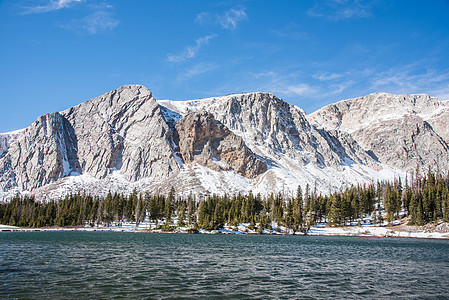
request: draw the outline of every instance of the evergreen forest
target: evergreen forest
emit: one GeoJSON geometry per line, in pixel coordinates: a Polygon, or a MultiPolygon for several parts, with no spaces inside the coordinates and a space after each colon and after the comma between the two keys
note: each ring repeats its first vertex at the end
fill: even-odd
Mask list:
{"type": "Polygon", "coordinates": [[[433,173],[429,170],[424,177],[415,176],[411,183],[402,183],[400,179],[390,182],[378,182],[372,185],[352,186],[344,190],[327,195],[318,194],[316,189],[311,190],[308,184],[303,189],[299,185],[295,196],[289,196],[279,193],[263,197],[259,194],[211,195],[199,198],[193,195],[178,197],[173,187],[167,195],[140,194],[135,192],[127,196],[109,193],[106,197],[98,197],[83,193],[68,195],[63,199],[44,202],[36,201],[33,196],[16,197],[8,201],[0,202],[0,224],[25,227],[82,226],[108,225],[114,222],[133,222],[137,225],[147,219],[158,224],[158,228],[168,232],[176,227],[187,227],[194,231],[202,228],[206,230],[220,229],[227,224],[234,227],[241,223],[250,223],[249,228],[262,232],[265,228],[271,230],[273,225],[284,226],[294,232],[305,231],[314,224],[325,222],[330,226],[343,226],[355,222],[361,222],[367,216],[373,224],[389,223],[407,216],[409,225],[422,225],[442,219],[449,222],[449,177],[433,173]]]}

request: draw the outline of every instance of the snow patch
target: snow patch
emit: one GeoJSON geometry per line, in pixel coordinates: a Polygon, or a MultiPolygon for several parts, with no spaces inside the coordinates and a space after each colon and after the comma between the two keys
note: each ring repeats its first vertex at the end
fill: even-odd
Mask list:
{"type": "Polygon", "coordinates": [[[0,133],[0,157],[2,157],[8,149],[12,142],[13,142],[18,139],[19,136],[24,132],[25,132],[26,128],[22,129],[4,133],[0,133]]]}

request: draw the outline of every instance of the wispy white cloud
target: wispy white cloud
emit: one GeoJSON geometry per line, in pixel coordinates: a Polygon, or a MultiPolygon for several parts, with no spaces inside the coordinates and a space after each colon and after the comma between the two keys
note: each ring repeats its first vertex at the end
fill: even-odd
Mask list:
{"type": "Polygon", "coordinates": [[[218,68],[218,65],[215,64],[199,63],[183,73],[180,73],[178,77],[178,81],[182,81],[190,79],[194,77],[208,72],[214,70],[218,68]]]}
{"type": "Polygon", "coordinates": [[[259,90],[272,92],[279,96],[293,99],[304,99],[316,101],[322,99],[339,97],[360,82],[353,80],[353,76],[365,76],[366,70],[357,71],[357,70],[342,72],[340,73],[336,72],[322,71],[312,75],[302,71],[289,68],[276,71],[270,70],[252,74],[251,84],[255,85],[259,90]]]}
{"type": "Polygon", "coordinates": [[[307,38],[309,34],[307,32],[300,30],[299,26],[295,23],[293,23],[293,22],[286,25],[279,29],[270,31],[273,33],[273,34],[281,38],[288,38],[294,40],[300,40],[305,39],[307,38]]]}
{"type": "Polygon", "coordinates": [[[55,11],[72,6],[75,3],[79,3],[85,1],[83,0],[52,0],[48,1],[45,1],[43,4],[39,5],[27,6],[23,7],[22,15],[23,14],[35,14],[48,12],[55,11]]]}
{"type": "Polygon", "coordinates": [[[267,77],[273,77],[277,76],[277,73],[273,71],[267,71],[265,72],[255,73],[251,74],[257,79],[267,77]]]}
{"type": "Polygon", "coordinates": [[[377,72],[372,78],[371,83],[372,88],[378,90],[382,89],[393,90],[393,92],[402,93],[402,92],[409,93],[415,93],[426,92],[432,90],[437,90],[448,86],[449,78],[449,70],[442,72],[438,72],[430,67],[422,68],[428,64],[428,61],[422,60],[408,65],[390,68],[381,72],[377,72]]]}
{"type": "Polygon", "coordinates": [[[312,76],[313,78],[318,80],[321,81],[329,81],[337,79],[342,77],[345,76],[346,73],[335,73],[323,72],[319,72],[321,73],[317,73],[312,76]]]}
{"type": "Polygon", "coordinates": [[[271,92],[277,94],[282,97],[287,96],[310,96],[314,95],[319,92],[319,88],[308,83],[303,82],[297,79],[298,75],[298,72],[285,72],[279,73],[275,71],[270,70],[268,71],[250,74],[253,76],[251,84],[256,85],[256,89],[262,91],[266,91],[271,92]]]}
{"type": "MultiPolygon", "coordinates": [[[[113,30],[119,24],[119,20],[114,17],[113,11],[114,7],[106,3],[100,3],[98,4],[88,4],[84,7],[88,13],[86,16],[79,19],[73,19],[63,23],[56,23],[55,25],[61,28],[68,29],[80,33],[96,34],[113,30]]],[[[72,7],[76,3],[86,2],[86,0],[48,0],[39,2],[42,4],[36,5],[24,6],[23,9],[22,14],[36,14],[50,12],[72,7]]]]}
{"type": "Polygon", "coordinates": [[[197,39],[195,42],[195,45],[191,45],[186,47],[181,53],[177,54],[168,54],[167,56],[167,60],[172,63],[178,63],[186,61],[195,57],[200,49],[205,45],[208,45],[210,39],[217,37],[217,35],[216,34],[212,34],[197,39]]]}
{"type": "Polygon", "coordinates": [[[355,81],[351,80],[349,80],[344,82],[330,85],[327,93],[326,93],[323,95],[327,97],[330,96],[338,95],[340,94],[355,84],[355,81]]]}
{"type": "Polygon", "coordinates": [[[301,84],[286,85],[285,87],[281,87],[280,91],[288,95],[305,96],[309,95],[314,94],[317,90],[310,85],[305,83],[299,83],[301,84]]]}
{"type": "Polygon", "coordinates": [[[449,86],[445,86],[447,87],[441,87],[436,89],[429,92],[429,95],[439,98],[440,100],[449,101],[449,86]]]}
{"type": "Polygon", "coordinates": [[[197,23],[203,25],[210,24],[213,20],[211,13],[207,12],[202,12],[198,14],[195,19],[195,23],[197,23]]]}
{"type": "Polygon", "coordinates": [[[80,33],[86,32],[90,34],[95,34],[110,31],[119,25],[119,21],[116,19],[111,11],[103,10],[97,10],[83,18],[79,19],[75,19],[66,24],[59,25],[60,27],[68,29],[73,30],[80,33]]]}
{"type": "Polygon", "coordinates": [[[347,19],[356,18],[364,18],[369,17],[372,15],[370,11],[370,4],[365,4],[364,1],[358,0],[324,0],[320,1],[316,1],[313,7],[308,10],[307,14],[312,17],[317,17],[324,18],[329,20],[336,21],[347,19]]]}
{"type": "Polygon", "coordinates": [[[378,92],[386,92],[396,94],[408,94],[421,93],[440,98],[444,100],[449,99],[449,70],[437,70],[431,67],[431,61],[427,60],[421,60],[405,66],[396,66],[385,69],[381,67],[375,67],[360,69],[351,69],[341,73],[333,72],[318,72],[311,77],[319,81],[315,86],[319,87],[321,97],[352,96],[355,94],[362,96],[369,93],[378,92]],[[348,90],[352,94],[348,96],[348,90]]]}
{"type": "Polygon", "coordinates": [[[237,27],[239,22],[246,20],[247,20],[247,16],[246,12],[242,9],[238,10],[234,9],[232,9],[225,12],[223,16],[219,16],[219,21],[222,27],[223,28],[231,30],[235,30],[237,27]]]}
{"type": "Polygon", "coordinates": [[[237,29],[239,23],[243,21],[248,20],[248,17],[244,9],[231,9],[226,11],[222,14],[212,14],[208,12],[203,12],[198,14],[195,19],[195,22],[202,25],[219,25],[224,29],[233,30],[237,29]]]}

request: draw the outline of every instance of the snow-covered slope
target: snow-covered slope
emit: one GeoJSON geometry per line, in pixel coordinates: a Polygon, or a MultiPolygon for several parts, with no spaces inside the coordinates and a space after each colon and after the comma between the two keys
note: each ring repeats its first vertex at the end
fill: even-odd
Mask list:
{"type": "Polygon", "coordinates": [[[123,87],[64,111],[43,116],[25,130],[0,135],[0,197],[6,198],[17,193],[33,193],[40,199],[60,198],[69,193],[84,191],[103,196],[110,191],[128,194],[134,189],[142,192],[165,193],[173,186],[178,193],[187,194],[234,193],[251,191],[264,194],[275,192],[294,193],[298,185],[308,184],[319,192],[328,193],[352,184],[362,184],[405,175],[418,164],[422,167],[439,165],[446,167],[449,160],[447,143],[449,107],[439,100],[423,95],[403,95],[375,94],[330,105],[308,116],[299,107],[289,104],[269,93],[249,93],[186,101],[155,100],[151,92],[145,87],[134,85],[123,87]]]}

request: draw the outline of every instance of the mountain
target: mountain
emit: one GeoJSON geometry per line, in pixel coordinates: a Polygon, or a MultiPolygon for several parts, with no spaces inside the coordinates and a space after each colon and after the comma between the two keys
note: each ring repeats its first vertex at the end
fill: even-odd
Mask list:
{"type": "Polygon", "coordinates": [[[428,168],[447,170],[449,160],[448,133],[449,107],[446,103],[425,95],[406,95],[374,94],[329,105],[309,115],[299,108],[284,101],[269,93],[249,93],[186,101],[155,100],[148,88],[137,85],[127,85],[64,111],[43,115],[27,128],[19,131],[0,134],[0,197],[7,198],[17,193],[35,194],[38,199],[62,198],[66,193],[83,192],[104,195],[110,191],[128,194],[135,189],[142,192],[165,193],[173,186],[179,194],[239,193],[251,191],[264,194],[275,192],[294,193],[298,185],[326,193],[337,190],[349,185],[370,183],[380,179],[388,180],[414,172],[417,166],[424,171],[428,168]]]}
{"type": "Polygon", "coordinates": [[[329,105],[313,113],[309,117],[311,123],[326,130],[336,130],[350,134],[358,144],[378,161],[389,166],[412,173],[417,167],[426,170],[430,167],[434,169],[439,167],[441,171],[449,170],[449,129],[448,125],[449,117],[449,107],[446,103],[425,95],[394,95],[383,93],[379,93],[343,101],[329,105]]]}

